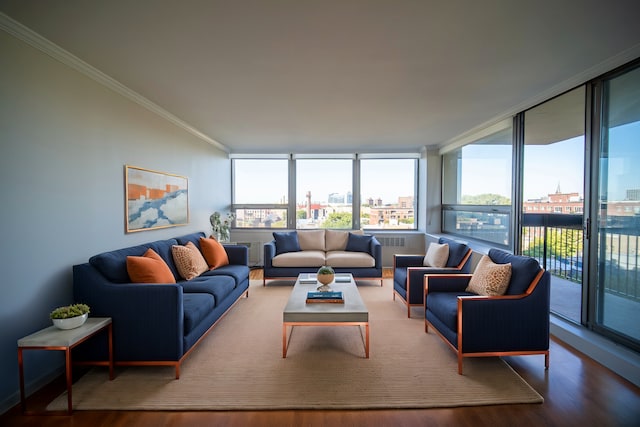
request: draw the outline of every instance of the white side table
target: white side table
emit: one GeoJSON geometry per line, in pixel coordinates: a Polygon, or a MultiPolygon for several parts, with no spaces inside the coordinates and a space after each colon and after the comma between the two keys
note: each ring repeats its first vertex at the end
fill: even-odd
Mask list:
{"type": "Polygon", "coordinates": [[[109,360],[106,362],[97,362],[96,364],[104,365],[105,364],[109,366],[109,378],[111,381],[114,377],[113,365],[113,351],[112,320],[110,317],[104,318],[90,318],[89,317],[83,325],[77,328],[66,330],[62,330],[52,326],[41,330],[18,340],[18,355],[20,386],[20,392],[21,404],[23,413],[27,413],[24,385],[23,350],[60,350],[65,352],[66,368],[66,378],[68,398],[68,407],[66,413],[71,415],[72,411],[72,373],[71,350],[78,345],[100,332],[106,328],[108,332],[108,354],[109,360]]]}

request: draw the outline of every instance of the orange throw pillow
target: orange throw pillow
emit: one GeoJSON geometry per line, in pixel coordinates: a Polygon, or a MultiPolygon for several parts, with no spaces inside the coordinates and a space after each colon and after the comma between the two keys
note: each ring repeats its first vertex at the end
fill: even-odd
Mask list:
{"type": "Polygon", "coordinates": [[[210,269],[214,269],[229,264],[228,256],[223,246],[216,240],[212,238],[207,239],[205,238],[200,238],[200,247],[205,259],[209,265],[210,269]]]}
{"type": "Polygon", "coordinates": [[[133,283],[176,283],[175,278],[173,274],[166,263],[153,249],[149,248],[143,256],[127,256],[127,271],[133,283]]]}

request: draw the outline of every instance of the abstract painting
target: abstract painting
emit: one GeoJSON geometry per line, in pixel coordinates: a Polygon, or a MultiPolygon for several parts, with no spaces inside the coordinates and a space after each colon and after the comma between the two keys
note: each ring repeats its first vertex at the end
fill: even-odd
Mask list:
{"type": "Polygon", "coordinates": [[[125,165],[126,231],[127,233],[189,224],[188,192],[188,179],[182,176],[151,170],[133,166],[125,165]]]}

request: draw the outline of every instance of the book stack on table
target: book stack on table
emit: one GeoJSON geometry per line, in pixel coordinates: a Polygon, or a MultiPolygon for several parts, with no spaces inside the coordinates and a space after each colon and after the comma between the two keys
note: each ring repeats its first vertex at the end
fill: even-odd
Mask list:
{"type": "Polygon", "coordinates": [[[313,291],[309,291],[307,295],[306,303],[344,303],[343,294],[341,291],[331,291],[327,292],[313,291]]]}

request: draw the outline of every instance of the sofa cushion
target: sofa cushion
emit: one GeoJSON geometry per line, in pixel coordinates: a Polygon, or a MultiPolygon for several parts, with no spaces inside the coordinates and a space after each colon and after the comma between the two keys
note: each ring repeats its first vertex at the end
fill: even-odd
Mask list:
{"type": "Polygon", "coordinates": [[[440,238],[439,243],[441,244],[445,243],[449,245],[449,257],[447,262],[446,267],[457,267],[462,261],[464,257],[468,252],[469,248],[466,244],[462,243],[446,238],[440,238]]]}
{"type": "Polygon", "coordinates": [[[297,234],[300,250],[304,251],[307,250],[325,251],[325,232],[324,228],[319,230],[298,230],[297,234]]]}
{"type": "Polygon", "coordinates": [[[537,260],[531,257],[511,254],[507,252],[497,249],[489,249],[489,256],[495,263],[500,264],[510,263],[512,266],[511,281],[506,293],[508,295],[519,295],[524,294],[540,270],[540,266],[537,260]]]}
{"type": "Polygon", "coordinates": [[[224,275],[219,275],[217,276],[200,276],[192,280],[179,283],[182,285],[185,295],[191,293],[207,293],[214,296],[214,306],[218,306],[235,288],[235,281],[232,277],[224,275]]]}
{"type": "Polygon", "coordinates": [[[272,232],[276,243],[276,255],[291,252],[297,252],[301,250],[298,239],[296,230],[291,232],[272,232]]]}
{"type": "Polygon", "coordinates": [[[512,267],[510,263],[504,264],[495,264],[487,255],[483,255],[476,268],[465,291],[480,295],[489,296],[497,296],[504,295],[510,283],[512,267]]]}
{"type": "MultiPolygon", "coordinates": [[[[343,230],[325,230],[325,245],[326,251],[344,251],[346,248],[349,236],[349,231],[343,230]]],[[[353,232],[357,235],[358,233],[353,232]]]]}
{"type": "Polygon", "coordinates": [[[445,268],[449,255],[449,245],[445,243],[431,243],[429,246],[426,254],[423,261],[423,265],[429,267],[445,268]]]}
{"type": "Polygon", "coordinates": [[[201,249],[205,259],[210,269],[215,269],[225,265],[229,265],[229,260],[226,251],[221,243],[216,240],[212,238],[207,239],[205,238],[200,238],[199,240],[201,249]]]}
{"type": "Polygon", "coordinates": [[[475,294],[464,292],[457,293],[453,292],[429,292],[427,298],[426,305],[429,311],[430,311],[443,323],[452,331],[457,331],[457,296],[468,295],[473,295],[475,294]]]}
{"type": "Polygon", "coordinates": [[[176,241],[181,245],[185,245],[189,242],[192,242],[200,251],[199,240],[200,238],[204,238],[205,234],[202,232],[195,232],[197,233],[193,233],[181,236],[176,238],[176,241]]]}
{"type": "Polygon", "coordinates": [[[248,279],[249,273],[249,267],[245,265],[231,264],[229,265],[223,266],[215,269],[209,270],[202,274],[202,276],[217,276],[221,275],[233,277],[236,286],[248,279]]]}
{"type": "Polygon", "coordinates": [[[126,260],[127,270],[132,282],[135,283],[176,283],[175,278],[173,274],[165,262],[153,249],[149,248],[142,256],[127,256],[126,260]]]}
{"type": "Polygon", "coordinates": [[[300,251],[298,252],[290,252],[277,255],[272,259],[272,265],[275,267],[319,267],[325,264],[325,251],[300,251]]]}
{"type": "Polygon", "coordinates": [[[179,245],[173,245],[172,250],[173,258],[179,273],[181,277],[187,280],[190,280],[200,275],[209,269],[207,262],[198,248],[194,244],[193,242],[189,241],[185,246],[179,245]]]}
{"type": "Polygon", "coordinates": [[[185,293],[183,296],[184,334],[186,335],[197,327],[202,320],[215,308],[214,296],[207,293],[185,293]]]}
{"type": "Polygon", "coordinates": [[[326,265],[333,267],[356,268],[370,268],[375,267],[375,258],[367,253],[363,252],[337,251],[326,252],[326,265]]]}
{"type": "Polygon", "coordinates": [[[348,236],[347,247],[346,245],[345,251],[360,252],[365,252],[369,254],[372,237],[371,235],[361,235],[355,234],[350,232],[348,236]]]}
{"type": "MultiPolygon", "coordinates": [[[[127,270],[127,264],[126,260],[127,256],[142,256],[152,245],[152,244],[145,244],[106,252],[93,256],[89,259],[89,263],[111,282],[116,283],[128,283],[131,281],[127,270]]],[[[153,242],[153,248],[162,258],[162,254],[158,250],[160,243],[165,243],[168,249],[170,258],[171,246],[178,243],[174,238],[159,242],[153,242]]],[[[174,277],[179,277],[176,270],[174,277]]],[[[167,264],[171,270],[172,260],[171,265],[167,264]]]]}

